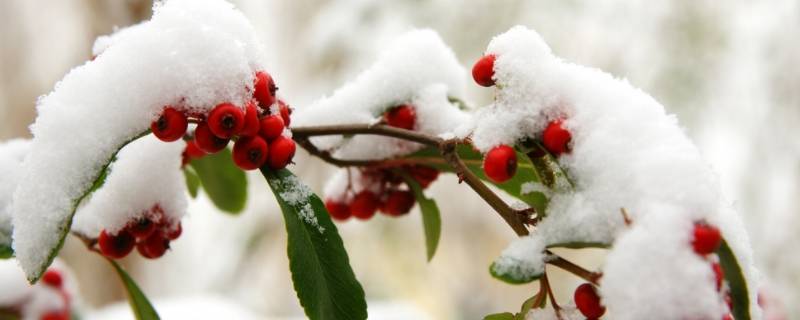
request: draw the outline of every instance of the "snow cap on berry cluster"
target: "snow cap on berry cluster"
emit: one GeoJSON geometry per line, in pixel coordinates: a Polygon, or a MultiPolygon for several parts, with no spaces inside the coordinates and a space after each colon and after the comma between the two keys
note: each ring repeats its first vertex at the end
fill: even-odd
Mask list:
{"type": "Polygon", "coordinates": [[[30,147],[30,141],[25,139],[15,139],[0,143],[0,246],[11,246],[11,240],[12,225],[11,204],[13,193],[18,183],[20,169],[22,162],[30,147]]]}
{"type": "Polygon", "coordinates": [[[186,185],[181,168],[182,153],[186,143],[165,143],[150,135],[130,143],[119,152],[115,161],[111,164],[105,183],[79,208],[73,221],[73,230],[90,237],[97,237],[103,229],[111,234],[115,234],[129,223],[145,217],[155,222],[158,217],[154,216],[154,207],[158,206],[163,214],[164,224],[172,225],[178,222],[185,214],[188,203],[186,195],[186,185]]]}
{"type": "Polygon", "coordinates": [[[247,18],[224,0],[172,0],[164,2],[156,2],[152,19],[120,32],[95,59],[73,69],[58,83],[53,91],[39,99],[37,106],[38,116],[31,128],[34,137],[30,152],[24,162],[19,185],[14,195],[12,209],[14,228],[13,241],[18,260],[30,281],[35,279],[50,262],[65,230],[69,225],[76,202],[91,186],[103,167],[126,142],[146,131],[165,105],[192,112],[205,113],[219,103],[230,102],[242,107],[252,96],[254,73],[262,68],[260,59],[265,52],[247,18]]]}
{"type": "Polygon", "coordinates": [[[20,319],[42,319],[42,316],[48,313],[61,313],[79,300],[76,294],[78,290],[74,276],[69,268],[59,260],[55,260],[49,269],[59,273],[62,281],[60,289],[44,283],[33,285],[28,284],[24,279],[24,273],[13,259],[7,260],[0,260],[0,298],[0,310],[17,310],[21,315],[20,319]]]}
{"type": "Polygon", "coordinates": [[[526,138],[538,138],[549,121],[564,119],[563,126],[572,134],[571,151],[557,157],[557,162],[569,177],[573,185],[564,182],[553,190],[545,217],[530,237],[540,238],[547,247],[580,244],[613,245],[605,269],[600,294],[616,297],[607,302],[610,319],[639,319],[654,304],[663,301],[685,301],[693,304],[660,312],[662,319],[676,319],[713,314],[719,319],[724,311],[720,306],[709,261],[702,260],[692,250],[690,243],[694,223],[704,221],[719,227],[737,257],[749,287],[751,314],[757,319],[759,312],[756,301],[757,275],[752,263],[752,251],[739,218],[722,197],[717,176],[679,126],[674,116],[667,114],[663,106],[644,92],[600,70],[565,62],[553,55],[536,32],[523,27],[516,27],[494,38],[486,51],[497,56],[495,64],[496,99],[494,104],[477,112],[474,122],[465,127],[477,147],[483,151],[497,144],[513,144],[526,138]],[[651,283],[667,283],[660,291],[661,298],[649,300],[638,293],[643,286],[654,287],[651,283]],[[626,211],[634,223],[629,227],[625,226],[622,209],[626,211]],[[655,260],[654,253],[666,255],[655,260]],[[671,260],[667,264],[652,261],[671,260]],[[676,272],[675,267],[686,268],[676,272]]]}
{"type": "MultiPolygon", "coordinates": [[[[416,30],[406,33],[385,49],[376,62],[354,80],[335,91],[331,96],[322,98],[305,108],[299,108],[293,117],[293,123],[300,127],[306,125],[364,124],[377,122],[383,113],[392,107],[408,103],[416,109],[416,131],[437,135],[450,132],[468,117],[449,98],[462,99],[464,95],[466,74],[450,48],[446,46],[438,35],[433,30],[416,30]]],[[[417,149],[419,145],[385,137],[371,136],[360,136],[352,138],[330,136],[311,139],[319,148],[325,150],[335,150],[334,156],[349,159],[379,159],[408,153],[417,149]]]]}

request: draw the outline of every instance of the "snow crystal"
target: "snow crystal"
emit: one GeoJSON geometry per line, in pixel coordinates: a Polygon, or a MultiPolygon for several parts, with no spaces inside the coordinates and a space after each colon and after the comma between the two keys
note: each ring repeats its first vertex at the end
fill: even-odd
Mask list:
{"type": "Polygon", "coordinates": [[[259,62],[265,50],[257,41],[257,36],[246,18],[230,4],[221,0],[173,0],[155,3],[153,18],[130,29],[124,29],[96,47],[103,51],[93,60],[71,70],[55,87],[54,91],[37,101],[38,116],[31,128],[34,137],[30,152],[24,162],[19,185],[13,199],[14,247],[21,265],[32,280],[48,262],[51,250],[58,245],[60,231],[66,227],[76,200],[89,188],[102,167],[125,142],[145,131],[165,105],[174,105],[193,111],[204,112],[219,103],[227,101],[241,106],[251,96],[254,72],[263,68],[259,62]]]}
{"type": "MultiPolygon", "coordinates": [[[[466,73],[452,52],[433,30],[416,30],[407,33],[387,48],[374,64],[349,83],[334,92],[332,96],[323,98],[304,108],[299,108],[293,118],[293,123],[300,127],[306,125],[363,124],[377,123],[384,112],[394,106],[407,103],[414,106],[417,116],[416,131],[437,135],[449,132],[468,119],[468,115],[459,109],[457,104],[450,101],[451,98],[463,99],[466,73]]],[[[385,137],[362,135],[350,138],[334,136],[318,137],[311,139],[322,150],[334,150],[334,156],[347,159],[380,159],[409,153],[420,148],[418,144],[385,137]]]]}
{"type": "MultiPolygon", "coordinates": [[[[579,242],[584,243],[614,244],[605,267],[602,292],[607,295],[610,319],[636,319],[658,317],[665,319],[692,318],[691,315],[720,317],[723,311],[713,281],[709,281],[711,267],[694,254],[689,244],[694,222],[705,221],[718,226],[736,254],[749,285],[753,318],[760,318],[755,296],[757,274],[752,263],[752,253],[739,218],[722,197],[717,177],[671,115],[653,98],[627,83],[599,70],[566,62],[555,56],[536,32],[523,27],[515,27],[491,40],[486,53],[495,55],[496,98],[494,104],[478,110],[470,121],[455,130],[462,137],[470,136],[476,148],[485,151],[499,144],[515,144],[523,140],[537,137],[551,120],[564,119],[563,126],[572,133],[571,151],[556,159],[575,186],[553,190],[546,215],[531,236],[548,246],[579,242]],[[626,209],[634,223],[627,233],[621,209],[626,209]],[[654,301],[665,308],[653,313],[654,301]]],[[[528,241],[535,251],[539,251],[539,241],[528,241]]],[[[524,190],[531,191],[539,188],[531,184],[524,190]]]]}
{"type": "Polygon", "coordinates": [[[125,227],[128,222],[147,216],[148,212],[156,205],[161,208],[168,222],[175,223],[185,215],[187,206],[186,185],[181,167],[182,153],[185,146],[184,142],[165,143],[150,135],[132,142],[121,150],[110,167],[108,175],[102,187],[97,191],[79,208],[73,221],[73,230],[90,237],[97,237],[103,229],[113,234],[125,227]]]}
{"type": "Polygon", "coordinates": [[[526,182],[521,185],[520,193],[523,195],[537,193],[541,193],[547,196],[550,196],[552,190],[543,184],[539,182],[526,182]]]}
{"type": "Polygon", "coordinates": [[[30,140],[20,139],[13,139],[0,144],[0,246],[11,246],[12,221],[11,208],[11,202],[14,191],[18,184],[20,168],[25,155],[29,152],[30,144],[30,140]]]}
{"type": "Polygon", "coordinates": [[[513,279],[528,279],[540,275],[544,272],[546,254],[544,252],[545,246],[540,238],[527,236],[515,240],[504,250],[499,258],[493,263],[492,270],[495,274],[508,276],[513,279]]]}
{"type": "Polygon", "coordinates": [[[324,233],[325,228],[319,224],[319,223],[314,210],[309,200],[313,193],[314,192],[294,176],[290,176],[281,180],[280,181],[281,187],[286,191],[280,192],[279,196],[289,205],[298,210],[298,216],[306,223],[316,228],[320,233],[324,233]]]}

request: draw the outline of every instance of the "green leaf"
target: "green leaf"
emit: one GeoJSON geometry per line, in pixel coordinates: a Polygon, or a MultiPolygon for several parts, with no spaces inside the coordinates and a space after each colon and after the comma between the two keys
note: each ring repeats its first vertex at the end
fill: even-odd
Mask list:
{"type": "Polygon", "coordinates": [[[158,320],[160,318],[153,306],[131,277],[114,261],[110,259],[107,259],[112,265],[122,281],[127,293],[130,306],[137,320],[158,320]]]}
{"type": "Polygon", "coordinates": [[[523,320],[532,308],[536,307],[537,308],[544,308],[546,303],[546,298],[540,298],[540,295],[546,295],[546,291],[541,291],[533,296],[529,298],[522,304],[520,312],[519,311],[517,319],[523,320]],[[539,305],[535,305],[537,302],[538,299],[539,305]]]}
{"type": "Polygon", "coordinates": [[[547,248],[566,248],[573,249],[594,248],[604,248],[606,249],[611,247],[611,244],[596,242],[580,242],[577,241],[573,242],[568,242],[551,244],[547,245],[547,248]]]}
{"type": "Polygon", "coordinates": [[[441,218],[439,209],[435,201],[426,197],[420,185],[412,177],[405,173],[401,173],[403,178],[412,191],[421,210],[426,244],[427,260],[430,261],[433,257],[437,249],[441,233],[441,218]]]}
{"type": "Polygon", "coordinates": [[[341,239],[320,198],[304,185],[288,170],[273,171],[265,167],[261,169],[282,210],[288,235],[288,253],[294,288],[307,317],[313,320],[326,319],[349,319],[358,320],[367,318],[367,307],[363,289],[355,277],[341,239]]]}
{"type": "Polygon", "coordinates": [[[491,314],[484,317],[483,320],[514,320],[515,318],[514,314],[513,314],[509,312],[503,312],[505,313],[501,313],[491,314]]]}
{"type": "Polygon", "coordinates": [[[193,160],[190,164],[198,176],[203,189],[208,195],[217,208],[225,212],[232,213],[239,213],[244,209],[247,198],[247,181],[245,173],[234,164],[232,160],[232,155],[229,149],[225,149],[215,154],[210,154],[198,159],[193,160]]]}
{"type": "Polygon", "coordinates": [[[542,273],[533,275],[529,275],[524,277],[519,278],[506,273],[498,273],[495,269],[495,264],[494,262],[489,266],[489,271],[492,276],[497,279],[510,284],[526,284],[537,280],[541,278],[542,273]]]}
{"type": "Polygon", "coordinates": [[[10,244],[0,244],[0,259],[8,259],[13,257],[14,255],[13,249],[11,248],[10,244]]]}
{"type": "Polygon", "coordinates": [[[196,173],[189,167],[185,167],[183,171],[187,187],[189,193],[192,198],[196,198],[197,197],[200,185],[200,179],[196,173]]]}
{"type": "Polygon", "coordinates": [[[724,239],[716,252],[719,258],[725,279],[727,280],[730,290],[730,295],[733,307],[732,313],[735,320],[750,320],[750,312],[748,288],[740,266],[733,252],[724,239]]]}

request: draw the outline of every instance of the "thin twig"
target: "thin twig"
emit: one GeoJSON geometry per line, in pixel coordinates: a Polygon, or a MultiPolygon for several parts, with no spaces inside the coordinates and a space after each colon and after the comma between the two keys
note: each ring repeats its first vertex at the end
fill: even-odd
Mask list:
{"type": "Polygon", "coordinates": [[[546,253],[551,256],[547,261],[547,263],[560,268],[573,274],[587,281],[597,285],[599,280],[602,276],[602,273],[593,272],[589,271],[578,265],[555,254],[548,250],[545,250],[546,253]]]}
{"type": "Polygon", "coordinates": [[[545,271],[542,276],[541,280],[543,284],[546,284],[547,294],[549,295],[552,306],[557,317],[557,319],[561,320],[563,319],[561,315],[561,309],[559,305],[557,303],[554,294],[552,290],[552,286],[549,285],[549,280],[546,271],[545,271]]]}

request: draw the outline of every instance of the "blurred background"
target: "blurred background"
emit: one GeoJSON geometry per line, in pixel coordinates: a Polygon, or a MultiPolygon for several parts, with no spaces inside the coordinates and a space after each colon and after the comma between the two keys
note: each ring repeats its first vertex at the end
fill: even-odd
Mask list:
{"type": "MultiPolygon", "coordinates": [[[[800,215],[797,197],[800,193],[800,73],[800,2],[795,0],[743,1],[682,0],[678,1],[634,1],[412,0],[280,1],[244,0],[232,1],[248,17],[269,49],[268,69],[277,80],[282,96],[297,109],[330,92],[371,64],[382,47],[403,32],[418,26],[438,31],[468,69],[494,36],[519,23],[536,29],[557,53],[567,60],[607,70],[650,93],[680,119],[682,125],[720,175],[725,192],[744,218],[765,282],[765,291],[792,319],[800,317],[800,257],[794,247],[800,240],[800,215]]],[[[366,223],[351,221],[339,225],[353,267],[368,296],[372,319],[478,319],[487,313],[519,310],[519,305],[538,290],[536,285],[511,286],[492,279],[486,269],[515,235],[470,189],[458,186],[453,176],[442,176],[428,192],[438,200],[443,214],[443,234],[437,255],[429,264],[425,259],[421,220],[417,211],[397,220],[380,215],[366,223]]],[[[282,219],[272,196],[260,177],[252,176],[248,209],[237,218],[216,211],[203,196],[191,205],[183,236],[164,258],[146,262],[134,254],[122,262],[156,304],[219,305],[252,314],[257,318],[282,319],[304,318],[291,286],[282,219]]],[[[140,0],[5,0],[0,3],[0,140],[30,136],[26,127],[34,121],[36,97],[48,93],[69,69],[88,60],[95,37],[149,18],[152,2],[140,0]]],[[[72,239],[60,256],[75,270],[85,310],[101,309],[124,299],[124,293],[109,265],[72,239]]],[[[332,168],[301,153],[294,169],[315,191],[320,191],[332,168]]],[[[578,279],[554,269],[555,290],[560,301],[568,302],[578,279]]],[[[603,250],[563,251],[559,252],[588,267],[600,267],[603,260],[603,250]]],[[[489,104],[491,91],[470,85],[469,100],[475,106],[489,104]]]]}

